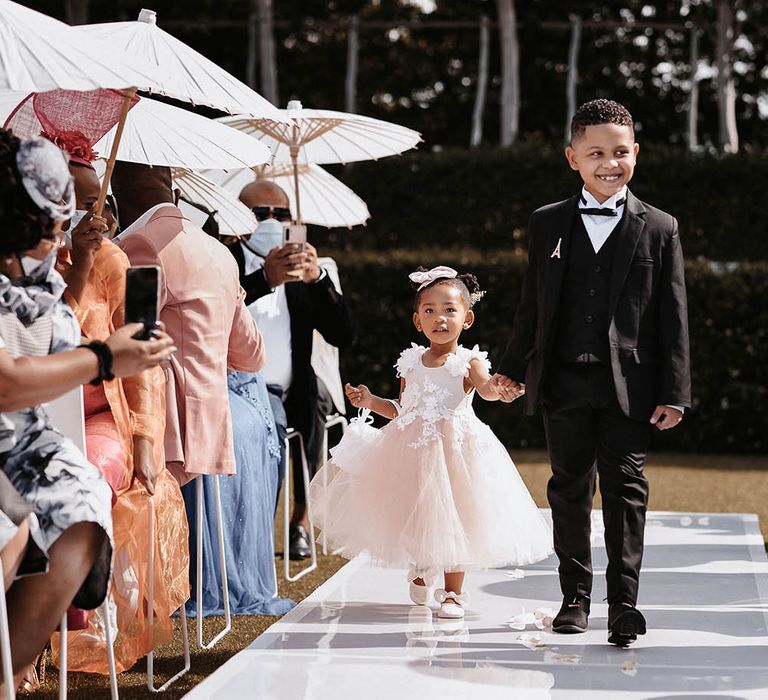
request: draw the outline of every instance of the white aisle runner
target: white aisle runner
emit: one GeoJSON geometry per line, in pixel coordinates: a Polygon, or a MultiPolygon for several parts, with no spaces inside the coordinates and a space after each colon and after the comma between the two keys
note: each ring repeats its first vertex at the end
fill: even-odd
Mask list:
{"type": "Polygon", "coordinates": [[[521,571],[498,570],[468,575],[466,588],[474,597],[463,625],[439,619],[409,602],[405,572],[370,568],[361,557],[347,565],[286,616],[187,695],[190,700],[256,698],[266,700],[491,700],[499,697],[508,700],[654,700],[712,698],[723,700],[768,699],[768,565],[756,515],[649,513],[639,606],[648,620],[648,634],[626,651],[607,645],[602,525],[597,513],[593,521],[595,584],[589,633],[578,635],[558,635],[529,623],[523,631],[512,629],[507,621],[524,610],[529,614],[540,608],[559,608],[560,598],[554,558],[521,571]]]}

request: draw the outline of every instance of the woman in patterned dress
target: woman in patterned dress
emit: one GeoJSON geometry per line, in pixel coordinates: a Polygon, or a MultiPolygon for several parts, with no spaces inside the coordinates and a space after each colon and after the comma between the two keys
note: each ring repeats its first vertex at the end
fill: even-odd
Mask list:
{"type": "Polygon", "coordinates": [[[0,469],[37,518],[15,580],[7,592],[15,680],[42,649],[70,603],[89,610],[104,601],[110,572],[112,545],[111,496],[107,483],[72,443],[52,427],[42,404],[83,383],[132,374],[163,362],[173,350],[172,340],[162,332],[154,342],[135,341],[131,337],[141,326],[126,326],[104,342],[78,349],[80,332],[71,309],[62,301],[65,283],[54,267],[62,223],[71,217],[74,207],[73,187],[65,156],[54,145],[37,138],[22,143],[8,131],[0,130],[0,218],[6,226],[0,233],[0,469]]]}

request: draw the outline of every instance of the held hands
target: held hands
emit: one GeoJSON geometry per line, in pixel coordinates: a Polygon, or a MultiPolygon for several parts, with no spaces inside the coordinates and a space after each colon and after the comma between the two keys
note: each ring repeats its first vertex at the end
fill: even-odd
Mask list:
{"type": "Polygon", "coordinates": [[[108,230],[107,220],[101,216],[95,216],[93,212],[94,206],[89,211],[72,231],[72,249],[71,256],[73,266],[80,267],[90,270],[96,255],[104,240],[102,233],[108,230]]]}
{"type": "Polygon", "coordinates": [[[650,421],[650,423],[660,430],[666,430],[674,427],[683,419],[683,413],[676,409],[666,405],[658,405],[654,411],[650,421]]]}
{"type": "Polygon", "coordinates": [[[304,243],[302,250],[298,250],[290,243],[285,246],[273,248],[265,258],[264,269],[268,285],[273,289],[285,283],[301,281],[305,283],[315,282],[320,276],[321,272],[317,262],[317,251],[310,243],[304,243]],[[300,271],[300,276],[296,273],[300,271]]]}
{"type": "Polygon", "coordinates": [[[505,375],[496,373],[491,379],[491,383],[496,389],[502,402],[510,403],[525,394],[525,384],[513,380],[505,375]]]}
{"type": "Polygon", "coordinates": [[[162,324],[152,332],[152,337],[149,341],[137,340],[131,337],[142,330],[144,326],[140,323],[134,323],[123,326],[110,336],[105,342],[111,351],[113,356],[112,373],[117,377],[130,376],[163,363],[176,351],[173,340],[164,330],[162,324]]]}
{"type": "Polygon", "coordinates": [[[367,386],[361,385],[354,387],[347,383],[345,386],[345,392],[348,399],[355,408],[372,408],[372,395],[367,386]]]}

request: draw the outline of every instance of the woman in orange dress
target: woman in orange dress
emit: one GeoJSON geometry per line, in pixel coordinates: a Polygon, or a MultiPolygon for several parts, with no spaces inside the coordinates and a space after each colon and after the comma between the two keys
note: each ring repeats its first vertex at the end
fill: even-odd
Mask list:
{"type": "MultiPolygon", "coordinates": [[[[118,671],[126,670],[155,647],[171,640],[174,631],[171,616],[189,597],[188,525],[179,485],[166,469],[163,449],[165,425],[165,377],[160,367],[129,378],[107,382],[97,387],[84,386],[86,445],[88,459],[100,470],[113,488],[113,512],[115,551],[110,599],[116,608],[115,657],[118,671]],[[154,510],[155,551],[154,628],[149,630],[148,601],[149,522],[154,510]]],[[[126,255],[100,233],[114,224],[112,213],[105,208],[104,221],[84,214],[82,223],[71,227],[72,249],[60,258],[60,269],[68,284],[66,296],[80,323],[83,335],[94,340],[104,339],[124,323],[125,274],[130,264],[126,255]]],[[[101,610],[89,614],[88,629],[69,634],[68,665],[71,670],[108,673],[101,610]]],[[[70,169],[74,177],[78,212],[91,210],[99,194],[99,180],[88,159],[74,154],[61,143],[70,154],[70,169]]]]}

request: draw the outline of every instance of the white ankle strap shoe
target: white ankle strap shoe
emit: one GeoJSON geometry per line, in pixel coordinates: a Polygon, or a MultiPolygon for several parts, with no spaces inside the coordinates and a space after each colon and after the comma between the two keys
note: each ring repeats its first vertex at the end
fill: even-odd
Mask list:
{"type": "Polygon", "coordinates": [[[427,574],[421,573],[414,569],[408,570],[409,592],[410,597],[414,604],[419,605],[428,605],[433,598],[433,594],[435,582],[433,578],[427,574]],[[419,585],[413,582],[416,578],[420,578],[424,581],[425,585],[419,585]]]}
{"type": "Polygon", "coordinates": [[[464,617],[464,608],[470,604],[470,597],[468,593],[457,594],[457,593],[443,589],[437,589],[434,595],[436,601],[440,604],[440,608],[437,614],[439,618],[456,619],[460,619],[464,617]]]}

